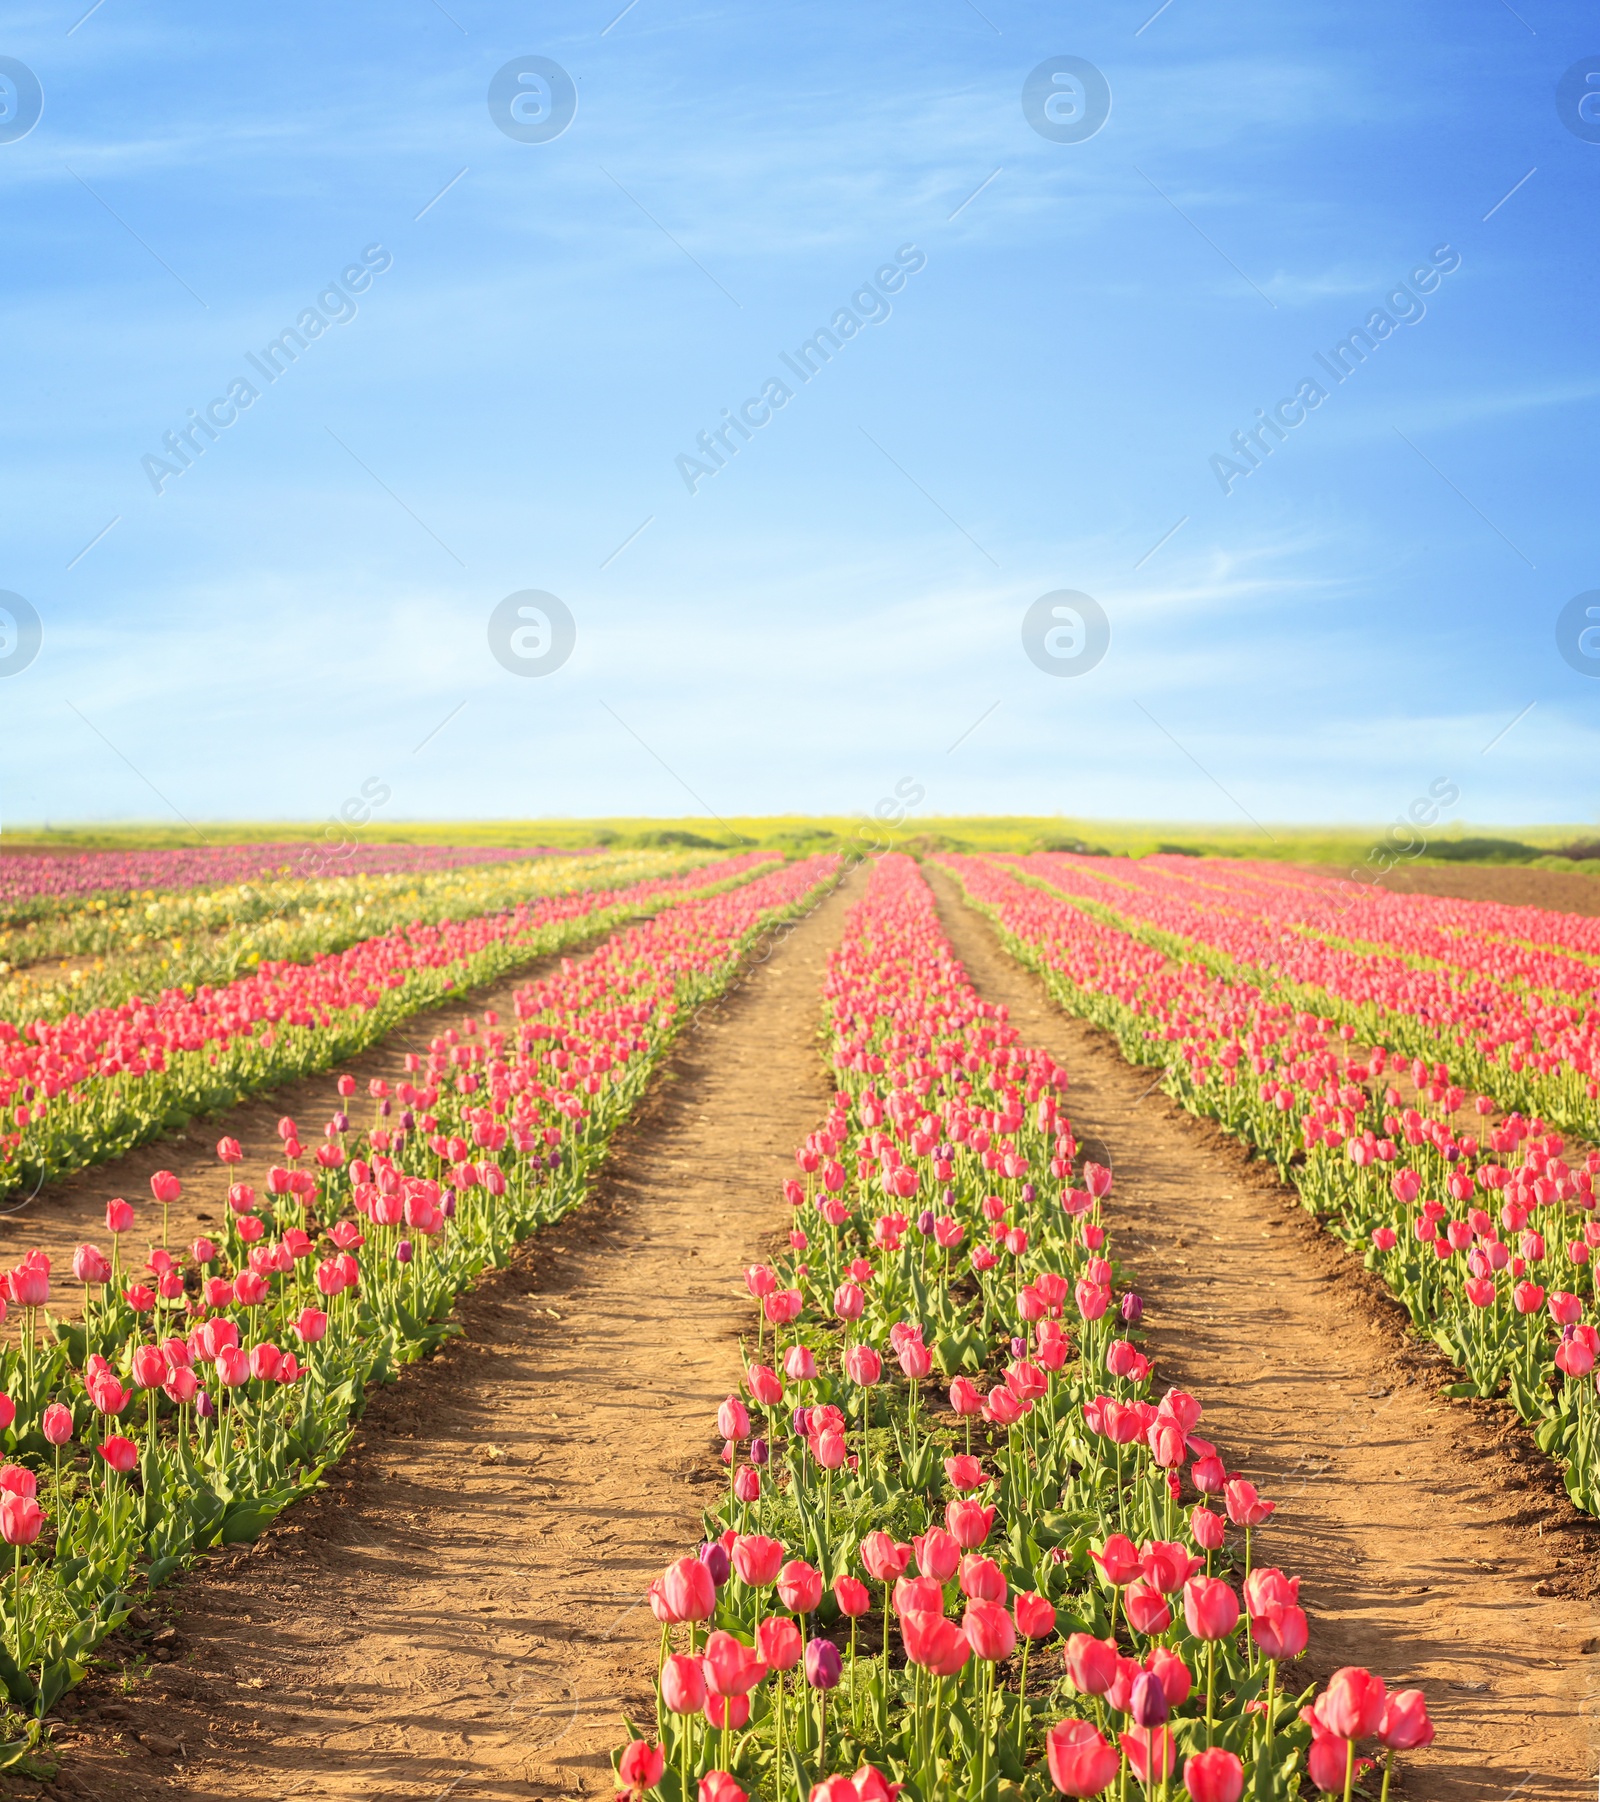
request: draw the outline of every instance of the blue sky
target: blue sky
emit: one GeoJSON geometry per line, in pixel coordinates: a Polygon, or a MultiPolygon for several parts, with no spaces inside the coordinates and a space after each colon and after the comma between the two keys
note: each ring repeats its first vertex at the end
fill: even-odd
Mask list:
{"type": "Polygon", "coordinates": [[[44,648],[0,687],[4,821],[325,816],[372,776],[393,788],[392,817],[868,810],[903,777],[926,787],[923,810],[1234,820],[1386,820],[1437,777],[1460,786],[1459,819],[1594,821],[1600,686],[1556,655],[1554,618],[1597,574],[1594,296],[1600,147],[1563,126],[1555,89],[1600,33],[1577,4],[1473,0],[1401,11],[1373,4],[1024,6],[997,0],[749,8],[658,0],[524,7],[458,0],[274,8],[270,23],[121,0],[10,8],[0,44],[43,88],[39,124],[0,148],[4,396],[0,584],[38,610],[44,648]],[[691,494],[677,465],[855,296],[860,329],[691,494]],[[239,377],[322,294],[325,329],[158,494],[142,461],[239,377]],[[506,672],[488,651],[488,615],[524,588],[558,595],[577,624],[571,659],[538,680],[506,672]],[[1021,642],[1028,606],[1062,588],[1092,595],[1112,625],[1104,662],[1072,679],[1036,669],[1021,642]],[[497,69],[532,54],[570,73],[577,116],[549,142],[518,142],[496,126],[485,98],[497,69]],[[1055,56],[1082,57],[1110,84],[1110,118],[1085,142],[1047,140],[1023,115],[1028,73],[1055,56]],[[1328,392],[1224,491],[1211,460],[1310,377],[1328,392]],[[1315,361],[1385,305],[1395,325],[1339,383],[1315,361]]]}

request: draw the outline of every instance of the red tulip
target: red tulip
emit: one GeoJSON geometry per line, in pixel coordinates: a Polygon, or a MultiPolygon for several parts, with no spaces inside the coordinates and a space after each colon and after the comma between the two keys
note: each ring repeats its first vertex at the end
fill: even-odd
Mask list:
{"type": "Polygon", "coordinates": [[[969,1455],[957,1455],[944,1459],[945,1474],[952,1487],[962,1492],[974,1490],[982,1486],[985,1479],[980,1460],[969,1455]]]}
{"type": "Polygon", "coordinates": [[[935,1526],[913,1540],[919,1570],[924,1577],[931,1578],[942,1584],[950,1580],[956,1573],[960,1561],[961,1545],[953,1535],[935,1526]]]}
{"type": "Polygon", "coordinates": [[[153,1174],[150,1180],[150,1187],[155,1201],[160,1204],[169,1205],[179,1199],[183,1188],[178,1177],[171,1171],[162,1170],[153,1174]]]}
{"type": "Polygon", "coordinates": [[[1090,1555],[1108,1585],[1118,1588],[1124,1587],[1140,1574],[1142,1568],[1138,1552],[1130,1539],[1119,1533],[1109,1536],[1100,1550],[1091,1550],[1090,1555]]]}
{"type": "Polygon", "coordinates": [[[1287,1578],[1282,1571],[1274,1567],[1256,1566],[1246,1578],[1244,1588],[1247,1611],[1257,1613],[1270,1601],[1285,1605],[1292,1605],[1298,1602],[1300,1578],[1287,1578]]]}
{"type": "Polygon", "coordinates": [[[957,1376],[950,1385],[949,1397],[952,1410],[959,1416],[970,1417],[980,1413],[983,1405],[981,1395],[969,1379],[957,1376]]]}
{"type": "Polygon", "coordinates": [[[69,1442],[73,1438],[74,1422],[72,1411],[61,1403],[52,1403],[44,1411],[41,1422],[41,1431],[49,1444],[59,1446],[69,1442]]]}
{"type": "Polygon", "coordinates": [[[24,1467],[13,1464],[0,1465],[0,1493],[8,1493],[16,1496],[32,1498],[37,1492],[37,1478],[34,1472],[24,1467]]]}
{"type": "Polygon", "coordinates": [[[1175,1743],[1170,1729],[1163,1727],[1141,1728],[1120,1734],[1120,1741],[1134,1775],[1143,1783],[1161,1782],[1171,1775],[1176,1759],[1175,1743]]]}
{"type": "Polygon", "coordinates": [[[892,1603],[897,1615],[913,1612],[943,1613],[945,1600],[943,1584],[936,1577],[903,1577],[893,1584],[892,1603]]]}
{"type": "Polygon", "coordinates": [[[756,1535],[742,1535],[734,1541],[731,1557],[735,1572],[743,1583],[755,1588],[763,1588],[775,1582],[784,1557],[784,1547],[780,1541],[756,1535]]]}
{"type": "Polygon", "coordinates": [[[1202,1550],[1215,1552],[1223,1545],[1225,1526],[1222,1518],[1209,1510],[1202,1504],[1197,1504],[1190,1513],[1190,1526],[1193,1537],[1202,1550]]]}
{"type": "Polygon", "coordinates": [[[1149,1583],[1164,1594],[1176,1594],[1195,1571],[1202,1567],[1202,1561],[1192,1556],[1180,1542],[1152,1541],[1140,1553],[1141,1570],[1149,1583]]]}
{"type": "Polygon", "coordinates": [[[1260,1610],[1250,1615],[1250,1634],[1266,1658],[1276,1661],[1292,1660],[1304,1650],[1308,1640],[1308,1623],[1305,1614],[1297,1605],[1267,1601],[1260,1610]]]}
{"type": "Polygon", "coordinates": [[[1242,1479],[1234,1479],[1226,1485],[1225,1493],[1227,1510],[1230,1520],[1237,1526],[1255,1526],[1263,1523],[1275,1509],[1277,1504],[1261,1499],[1253,1485],[1242,1479]]]}
{"type": "Polygon", "coordinates": [[[112,1270],[109,1262],[95,1245],[86,1243],[79,1246],[74,1255],[72,1268],[76,1280],[88,1286],[104,1285],[111,1280],[112,1270]]]}
{"type": "Polygon", "coordinates": [[[1307,1755],[1307,1769],[1313,1783],[1320,1791],[1343,1794],[1348,1768],[1350,1741],[1327,1733],[1314,1733],[1307,1755]]]}
{"type": "Polygon", "coordinates": [[[9,1284],[12,1298],[20,1307],[31,1308],[45,1306],[49,1297],[49,1263],[46,1258],[41,1262],[34,1262],[35,1257],[43,1254],[30,1254],[10,1273],[9,1284]]]}
{"type": "Polygon", "coordinates": [[[1151,1636],[1163,1633],[1173,1620],[1172,1612],[1161,1592],[1142,1580],[1129,1585],[1124,1594],[1124,1609],[1130,1625],[1138,1632],[1151,1636]]]}
{"type": "Polygon", "coordinates": [[[1180,1656],[1168,1648],[1159,1645],[1152,1649],[1146,1664],[1149,1673],[1159,1679],[1166,1700],[1172,1708],[1181,1707],[1191,1693],[1193,1681],[1190,1671],[1180,1656]]]}
{"type": "Polygon", "coordinates": [[[969,1599],[991,1602],[1004,1602],[1007,1592],[1007,1581],[1000,1567],[991,1559],[979,1553],[969,1553],[962,1558],[959,1568],[959,1582],[962,1593],[969,1599]]]}
{"type": "Polygon", "coordinates": [[[713,1770],[700,1779],[697,1794],[698,1802],[747,1802],[746,1794],[730,1774],[719,1770],[713,1770]]]}

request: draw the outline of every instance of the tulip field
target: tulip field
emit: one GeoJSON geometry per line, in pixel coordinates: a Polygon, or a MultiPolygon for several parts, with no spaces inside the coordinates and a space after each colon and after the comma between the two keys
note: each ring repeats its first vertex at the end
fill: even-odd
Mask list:
{"type": "Polygon", "coordinates": [[[1574,1504],[1600,1514],[1600,1400],[1593,1381],[1600,1343],[1594,1260],[1600,1245],[1594,1186],[1600,1171],[1600,1010],[1592,1000],[1600,947],[1594,919],[1484,903],[1372,892],[1347,903],[1307,877],[1266,866],[1158,857],[1133,864],[1053,854],[1028,858],[949,858],[947,865],[1020,959],[1037,969],[1061,1005],[1111,1030],[1131,1061],[1164,1067],[1168,1092],[1269,1157],[1314,1213],[1356,1250],[1463,1373],[1456,1393],[1506,1397],[1559,1465],[1574,1504]]]}
{"type": "Polygon", "coordinates": [[[1352,1666],[1305,1690],[1288,1672],[1315,1632],[1299,1602],[1299,1578],[1255,1560],[1252,1534],[1276,1508],[1201,1433],[1204,1399],[1169,1387],[1159,1398],[1135,1335],[1143,1308],[1111,1243],[1113,1172],[1082,1158],[1062,1099],[1068,1076],[975,993],[942,934],[927,883],[909,857],[879,858],[830,964],[825,996],[835,1104],[801,1147],[786,1191],[794,1222],[783,1255],[746,1272],[752,1303],[743,1383],[717,1411],[727,1485],[702,1540],[649,1588],[660,1634],[657,1710],[616,1758],[621,1790],[681,1802],[848,1802],[907,1797],[1186,1796],[1197,1802],[1350,1794],[1372,1767],[1386,1797],[1397,1757],[1433,1739],[1424,1696],[1352,1666]]]}
{"type": "MultiPolygon", "coordinates": [[[[233,1177],[226,1230],[188,1245],[169,1245],[163,1221],[180,1181],[160,1171],[147,1198],[107,1202],[105,1241],[80,1245],[69,1272],[32,1253],[6,1276],[3,1304],[17,1330],[0,1353],[0,1424],[10,1461],[0,1467],[0,1535],[14,1552],[0,1601],[0,1679],[14,1711],[43,1716],[141,1594],[165,1580],[199,1548],[251,1539],[345,1449],[368,1382],[383,1380],[448,1337],[453,1297],[529,1233],[578,1204],[609,1140],[693,1009],[727,985],[746,945],[800,908],[838,872],[834,856],[785,865],[759,856],[537,903],[450,929],[413,928],[358,946],[359,958],[273,973],[180,1025],[159,1015],[139,1032],[177,1034],[179,1055],[166,1065],[144,1040],[149,1082],[217,1044],[227,1055],[265,1019],[304,1034],[293,1055],[323,1062],[394,1014],[389,993],[411,1008],[563,942],[563,934],[655,913],[516,991],[512,1021],[491,1013],[437,1036],[393,1097],[378,1083],[366,1130],[352,1123],[355,1081],[330,1079],[329,1116],[308,1153],[295,1120],[281,1121],[282,1161],[247,1181],[237,1141],[223,1137],[216,1153],[233,1177]],[[63,1287],[82,1291],[82,1319],[52,1324],[48,1307],[63,1287]]],[[[106,1118],[111,1060],[129,1057],[128,1042],[106,1035],[93,1068],[73,1066],[77,1118],[106,1118]]],[[[50,1033],[37,1033],[26,1056],[57,1058],[50,1033]]]]}
{"type": "MultiPolygon", "coordinates": [[[[306,1075],[327,1081],[326,1106],[282,1117],[270,1161],[215,1128],[219,1223],[178,1244],[170,1220],[187,1181],[168,1169],[105,1204],[71,1260],[27,1252],[0,1283],[0,1658],[1,1768],[27,1766],[47,1717],[134,1608],[208,1549],[253,1541],[348,1452],[369,1393],[457,1335],[456,1298],[592,1193],[616,1136],[703,1005],[728,992],[753,946],[849,882],[789,1008],[813,1007],[831,1095],[770,1199],[786,1218],[743,1276],[738,1379],[704,1429],[722,1458],[698,1534],[648,1587],[652,1700],[629,1708],[614,1783],[633,1802],[1039,1802],[1056,1795],[1122,1802],[1397,1802],[1435,1730],[1404,1653],[1330,1671],[1300,1571],[1278,1569],[1259,1529],[1292,1504],[1236,1469],[1202,1395],[1156,1380],[1136,1272],[1118,1255],[1118,1172],[1085,1156],[1068,1107],[1070,1073],[975,988],[945,933],[925,871],[911,856],[653,851],[482,853],[374,846],[338,875],[300,870],[275,846],[10,861],[0,893],[0,1193],[23,1193],[306,1075]],[[409,1020],[404,1080],[358,1079],[341,1066],[409,1020]],[[473,1011],[424,1025],[413,1016],[458,996],[473,1011]]],[[[1177,1099],[1267,1160],[1456,1365],[1451,1393],[1503,1400],[1525,1420],[1579,1508],[1600,1515],[1596,1178],[1600,1173],[1600,920],[1421,894],[1343,893],[1292,867],[1211,858],[939,853],[935,861],[1061,1007],[1104,1028],[1177,1099]]],[[[812,1118],[809,1086],[782,1125],[781,1147],[812,1118]]]]}
{"type": "MultiPolygon", "coordinates": [[[[741,881],[778,861],[758,852],[713,862],[650,853],[474,865],[420,879],[413,874],[265,888],[266,914],[258,916],[256,892],[225,891],[216,906],[237,908],[240,923],[209,941],[186,980],[139,991],[151,974],[148,957],[112,958],[95,980],[105,1000],[48,1017],[11,1008],[0,985],[0,1195],[105,1160],[193,1116],[330,1065],[373,1042],[401,1019],[457,990],[488,982],[532,959],[604,932],[634,914],[741,881]]],[[[145,905],[162,913],[162,929],[196,901],[179,895],[145,905]]]]}

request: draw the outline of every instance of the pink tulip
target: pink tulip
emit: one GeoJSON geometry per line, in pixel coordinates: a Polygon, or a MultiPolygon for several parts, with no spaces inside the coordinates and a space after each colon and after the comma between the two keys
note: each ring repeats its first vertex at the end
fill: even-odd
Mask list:
{"type": "Polygon", "coordinates": [[[1362,1667],[1343,1667],[1333,1674],[1325,1691],[1313,1704],[1314,1713],[1327,1733],[1346,1740],[1363,1738],[1375,1732],[1383,1717],[1387,1699],[1384,1683],[1362,1667]]]}
{"type": "Polygon", "coordinates": [[[985,1505],[970,1499],[954,1499],[946,1504],[946,1522],[950,1535],[961,1548],[971,1550],[982,1544],[988,1538],[997,1510],[993,1505],[985,1505]]]}
{"type": "Polygon", "coordinates": [[[100,1286],[110,1282],[112,1274],[111,1265],[95,1245],[85,1243],[79,1246],[74,1254],[72,1267],[75,1279],[88,1286],[100,1286]]]}
{"type": "Polygon", "coordinates": [[[1236,1754],[1221,1748],[1196,1753],[1185,1761],[1183,1776],[1184,1785],[1192,1802],[1240,1802],[1244,1784],[1243,1766],[1236,1754]]]}
{"type": "Polygon", "coordinates": [[[618,1778],[624,1794],[633,1797],[641,1797],[659,1784],[665,1769],[665,1757],[660,1748],[641,1740],[634,1740],[624,1749],[618,1761],[618,1778]]]}
{"type": "Polygon", "coordinates": [[[744,1535],[734,1541],[731,1557],[734,1570],[742,1582],[753,1588],[764,1588],[775,1582],[784,1557],[784,1548],[780,1541],[756,1535],[744,1535]]]}
{"type": "Polygon", "coordinates": [[[881,1583],[891,1583],[901,1577],[909,1564],[913,1550],[912,1546],[898,1543],[887,1533],[876,1531],[865,1536],[860,1547],[862,1562],[869,1575],[881,1583]]]}
{"type": "Polygon", "coordinates": [[[932,1528],[913,1539],[919,1572],[924,1576],[942,1584],[950,1580],[955,1574],[960,1562],[961,1545],[953,1535],[938,1528],[932,1528]]]}
{"type": "Polygon", "coordinates": [[[669,1711],[680,1716],[698,1714],[704,1706],[706,1695],[706,1683],[701,1659],[681,1654],[670,1654],[662,1670],[661,1679],[662,1700],[669,1711]]]}
{"type": "Polygon", "coordinates": [[[706,1642],[703,1658],[706,1687],[709,1692],[725,1698],[745,1695],[765,1677],[766,1667],[758,1653],[729,1632],[719,1630],[711,1632],[706,1642]]]}
{"type": "Polygon", "coordinates": [[[1083,1694],[1103,1696],[1110,1690],[1116,1678],[1119,1655],[1114,1639],[1101,1640],[1077,1631],[1068,1638],[1065,1649],[1065,1668],[1073,1687],[1083,1694]]]}
{"type": "Polygon", "coordinates": [[[806,1614],[814,1610],[820,1602],[823,1585],[822,1574],[812,1566],[801,1560],[791,1560],[780,1569],[777,1584],[779,1597],[783,1604],[791,1613],[806,1614]]]}
{"type": "Polygon", "coordinates": [[[1240,1612],[1239,1600],[1231,1586],[1223,1579],[1198,1576],[1189,1579],[1183,1590],[1185,1616],[1190,1632],[1203,1641],[1218,1641],[1230,1637],[1239,1620],[1240,1612]]]}
{"type": "Polygon", "coordinates": [[[38,1538],[44,1523],[43,1513],[37,1501],[30,1496],[20,1495],[8,1491],[0,1495],[0,1537],[6,1544],[17,1547],[33,1544],[38,1538]]]}
{"type": "Polygon", "coordinates": [[[1121,1769],[1121,1758],[1118,1750],[1104,1740],[1090,1722],[1068,1718],[1058,1723],[1046,1734],[1047,1763],[1052,1783],[1061,1793],[1072,1798],[1091,1798],[1101,1796],[1116,1779],[1121,1769]]]}
{"type": "Polygon", "coordinates": [[[670,1564],[662,1580],[664,1600],[675,1622],[710,1620],[715,1611],[716,1603],[715,1585],[710,1572],[698,1558],[683,1557],[670,1564]]]}
{"type": "Polygon", "coordinates": [[[968,1602],[963,1615],[961,1626],[974,1655],[986,1662],[998,1663],[1009,1657],[1015,1649],[1017,1637],[1012,1618],[1003,1605],[997,1602],[976,1600],[968,1602]]]}
{"type": "Polygon", "coordinates": [[[1435,1731],[1427,1712],[1425,1699],[1421,1691],[1412,1689],[1394,1693],[1387,1698],[1382,1717],[1376,1731],[1380,1743],[1391,1749],[1410,1750],[1422,1748],[1432,1743],[1435,1731]]]}
{"type": "Polygon", "coordinates": [[[124,1474],[131,1472],[138,1462],[138,1450],[133,1440],[120,1436],[109,1436],[98,1449],[100,1456],[110,1468],[124,1474]]]}
{"type": "Polygon", "coordinates": [[[772,1670],[786,1673],[798,1663],[802,1653],[803,1641],[799,1628],[794,1621],[785,1616],[771,1616],[760,1620],[756,1633],[756,1649],[763,1662],[772,1670]]]}
{"type": "Polygon", "coordinates": [[[846,1618],[855,1619],[865,1615],[871,1607],[871,1595],[866,1585],[858,1579],[846,1574],[841,1574],[835,1578],[832,1588],[840,1611],[846,1618]]]}

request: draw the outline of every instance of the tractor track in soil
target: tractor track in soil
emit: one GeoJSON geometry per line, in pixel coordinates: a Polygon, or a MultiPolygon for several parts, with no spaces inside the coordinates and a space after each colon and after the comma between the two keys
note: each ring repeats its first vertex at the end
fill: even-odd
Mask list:
{"type": "Polygon", "coordinates": [[[723,1475],[710,1418],[740,1374],[737,1335],[750,1318],[741,1273],[788,1223],[780,1191],[798,1141],[818,1123],[833,1093],[818,1045],[824,960],[842,932],[849,882],[792,929],[774,934],[731,994],[687,1030],[617,1139],[590,1200],[565,1221],[528,1239],[508,1268],[488,1275],[456,1305],[464,1334],[371,1398],[352,1453],[321,1493],[295,1506],[254,1546],[211,1555],[150,1604],[161,1662],[140,1667],[134,1642],[119,1638],[124,1671],[95,1673],[59,1706],[61,1766],[45,1794],[112,1802],[183,1796],[194,1802],[460,1802],[612,1793],[609,1751],[625,1737],[622,1714],[650,1715],[658,1630],[643,1599],[648,1579],[697,1538],[703,1499],[723,1475]]]}
{"type": "Polygon", "coordinates": [[[1595,1684],[1600,1648],[1600,1523],[1573,1510],[1551,1465],[1506,1408],[1440,1397],[1449,1369],[1436,1351],[1410,1333],[1405,1314],[1386,1289],[1306,1214],[1295,1194],[1218,1127],[1190,1116],[1123,1058],[1109,1034],[1060,1010],[1037,977],[1005,953],[988,920],[964,903],[951,876],[925,863],[945,930],[980,994],[1006,1005],[1025,1042],[1045,1046],[1070,1074],[1064,1107],[1082,1143],[1117,1175],[1111,1202],[1114,1240],[1144,1298],[1158,1392],[1170,1383],[1193,1390],[1207,1408],[1202,1430],[1281,1510],[1255,1537],[1256,1559],[1301,1575],[1312,1631],[1299,1688],[1345,1664],[1367,1665],[1395,1687],[1423,1687],[1439,1730],[1434,1747],[1408,1758],[1402,1794],[1419,1802],[1571,1802],[1594,1791],[1600,1716],[1595,1684]]]}

